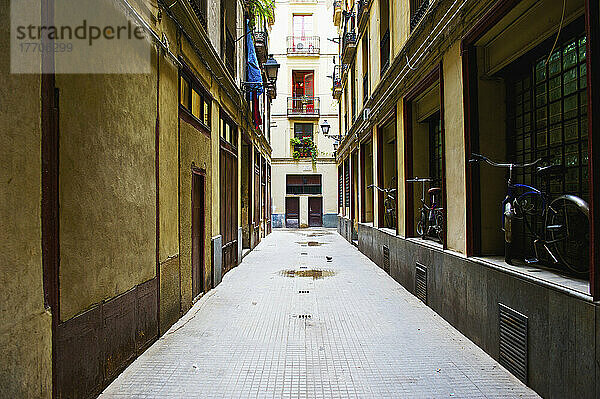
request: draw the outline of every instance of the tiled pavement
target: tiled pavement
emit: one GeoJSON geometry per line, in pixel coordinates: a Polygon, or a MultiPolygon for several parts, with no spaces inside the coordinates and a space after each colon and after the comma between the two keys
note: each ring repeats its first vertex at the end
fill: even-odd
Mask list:
{"type": "Polygon", "coordinates": [[[537,396],[480,349],[413,296],[332,230],[276,230],[243,260],[242,264],[225,275],[221,284],[199,300],[182,319],[117,378],[101,395],[102,399],[127,398],[433,398],[453,397],[460,398],[529,398],[537,396]],[[332,271],[333,275],[320,278],[289,276],[281,271],[297,271],[301,274],[313,269],[332,271]],[[322,245],[307,246],[312,240],[322,245]]]}

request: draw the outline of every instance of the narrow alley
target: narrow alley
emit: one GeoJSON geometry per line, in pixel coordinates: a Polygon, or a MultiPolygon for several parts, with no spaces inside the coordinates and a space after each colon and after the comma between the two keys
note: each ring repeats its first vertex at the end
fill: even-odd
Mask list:
{"type": "Polygon", "coordinates": [[[362,398],[519,397],[538,397],[535,393],[396,282],[333,230],[327,229],[277,230],[267,237],[233,269],[225,276],[221,284],[198,300],[186,315],[123,372],[99,397],[106,399],[115,398],[269,397],[276,398],[362,398]]]}

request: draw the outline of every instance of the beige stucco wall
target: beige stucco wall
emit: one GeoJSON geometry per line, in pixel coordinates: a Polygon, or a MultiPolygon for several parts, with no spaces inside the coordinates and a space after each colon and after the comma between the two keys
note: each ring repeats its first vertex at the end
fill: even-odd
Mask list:
{"type": "MultiPolygon", "coordinates": [[[[277,17],[270,34],[270,51],[281,65],[277,85],[277,97],[272,104],[271,144],[273,148],[272,183],[273,214],[285,214],[286,174],[322,174],[323,214],[337,214],[337,170],[333,157],[333,140],[323,135],[320,126],[326,119],[330,126],[330,135],[337,135],[339,127],[338,116],[338,101],[333,99],[331,92],[332,82],[330,76],[334,69],[333,57],[338,54],[339,45],[326,39],[338,36],[337,29],[332,22],[333,9],[331,2],[306,3],[282,1],[276,4],[277,17]],[[287,118],[287,98],[292,96],[292,74],[294,70],[315,70],[314,95],[320,99],[320,118],[287,118]],[[293,35],[293,16],[295,14],[312,14],[313,35],[320,37],[320,54],[308,56],[287,55],[287,36],[293,35]],[[312,123],[314,141],[319,151],[319,158],[314,166],[310,160],[293,160],[290,139],[294,136],[294,123],[312,123]]],[[[308,201],[305,195],[300,201],[301,222],[307,223],[308,201]]]]}
{"type": "Polygon", "coordinates": [[[447,247],[466,254],[466,188],[465,184],[466,176],[464,130],[464,120],[462,74],[462,65],[460,53],[460,42],[456,41],[443,56],[444,106],[445,145],[446,167],[446,189],[447,211],[448,218],[447,223],[447,247]]]}
{"type": "Polygon", "coordinates": [[[215,186],[210,187],[210,182],[214,180],[215,170],[210,168],[211,162],[210,139],[183,120],[180,120],[180,171],[180,228],[180,257],[181,279],[182,305],[185,310],[190,307],[192,300],[191,230],[191,219],[192,165],[206,170],[205,185],[205,224],[207,228],[204,243],[204,266],[205,276],[204,287],[210,287],[210,279],[212,267],[211,242],[211,236],[209,228],[214,222],[215,215],[212,193],[215,186]]]}
{"type": "Polygon", "coordinates": [[[272,166],[272,184],[273,214],[285,214],[286,178],[286,174],[322,174],[323,200],[323,214],[337,214],[337,171],[335,163],[333,160],[317,162],[314,166],[310,161],[274,160],[272,166]]]}
{"type": "MultiPolygon", "coordinates": [[[[41,110],[40,96],[41,76],[10,74],[10,57],[5,56],[0,59],[0,74],[3,83],[0,87],[0,146],[2,153],[0,160],[0,243],[0,343],[0,397],[7,398],[33,397],[46,398],[51,396],[51,316],[44,308],[41,248],[41,128],[40,114],[41,110]]],[[[0,26],[0,51],[7,56],[10,52],[8,23],[0,26]]],[[[3,2],[0,6],[0,20],[9,21],[9,2],[3,2]]]]}
{"type": "Polygon", "coordinates": [[[406,178],[404,164],[405,160],[404,153],[404,113],[403,100],[399,100],[396,105],[396,114],[397,148],[398,174],[398,189],[397,193],[398,197],[398,207],[397,211],[398,227],[398,234],[405,237],[406,225],[404,206],[406,199],[405,185],[404,184],[406,178]]]}
{"type": "Polygon", "coordinates": [[[156,73],[155,57],[151,57],[153,74],[143,75],[57,75],[56,84],[61,93],[60,104],[60,235],[61,257],[60,275],[61,299],[61,320],[67,320],[94,304],[122,293],[155,276],[155,155],[156,73]]]}
{"type": "MultiPolygon", "coordinates": [[[[168,59],[161,57],[160,61],[159,100],[160,113],[159,150],[159,244],[160,279],[160,333],[164,332],[179,318],[180,310],[179,232],[178,179],[178,103],[179,77],[178,68],[168,59]]],[[[175,37],[174,27],[170,19],[164,19],[161,26],[169,35],[171,43],[175,37]]]]}

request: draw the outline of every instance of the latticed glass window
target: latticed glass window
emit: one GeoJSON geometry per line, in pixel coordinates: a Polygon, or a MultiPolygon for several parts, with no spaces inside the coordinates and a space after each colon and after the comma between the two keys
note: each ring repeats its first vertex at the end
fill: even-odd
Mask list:
{"type": "Polygon", "coordinates": [[[344,191],[343,186],[344,188],[343,168],[341,164],[338,168],[338,208],[342,208],[343,206],[343,197],[344,191]]]}
{"type": "Polygon", "coordinates": [[[436,113],[429,121],[429,155],[430,167],[429,165],[430,176],[433,180],[431,187],[441,187],[442,179],[442,153],[441,130],[441,123],[440,114],[436,113]]]}
{"type": "MultiPolygon", "coordinates": [[[[507,83],[508,126],[507,145],[509,159],[519,163],[529,162],[541,158],[547,159],[543,165],[562,165],[567,169],[565,174],[542,179],[536,175],[535,168],[517,169],[513,175],[515,182],[531,185],[547,193],[551,198],[566,193],[578,195],[587,201],[589,196],[588,177],[588,132],[587,99],[586,38],[582,34],[564,42],[554,50],[551,55],[530,61],[522,70],[520,74],[510,74],[515,78],[507,83]]],[[[532,238],[521,225],[521,247],[530,252],[532,238]]],[[[544,221],[536,220],[538,227],[544,221]]],[[[533,255],[526,252],[525,256],[533,255]]]]}
{"type": "Polygon", "coordinates": [[[344,188],[345,186],[345,205],[346,207],[350,207],[350,195],[351,191],[350,186],[350,161],[348,157],[344,163],[344,171],[345,175],[344,179],[345,181],[344,188]]]}

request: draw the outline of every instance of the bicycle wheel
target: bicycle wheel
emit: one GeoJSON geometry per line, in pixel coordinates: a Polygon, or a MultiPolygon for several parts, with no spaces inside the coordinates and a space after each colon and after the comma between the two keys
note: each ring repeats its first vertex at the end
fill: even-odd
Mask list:
{"type": "Polygon", "coordinates": [[[544,197],[539,193],[533,192],[529,192],[520,196],[514,201],[512,210],[514,214],[512,221],[512,244],[514,251],[518,253],[526,259],[532,259],[537,257],[534,247],[536,240],[544,235],[545,221],[544,215],[545,201],[544,197]]]}
{"type": "Polygon", "coordinates": [[[550,240],[549,245],[550,249],[554,251],[561,263],[569,270],[579,275],[586,275],[589,271],[589,206],[585,201],[578,197],[571,195],[563,195],[552,201],[547,212],[545,229],[547,236],[550,240]]]}
{"type": "Polygon", "coordinates": [[[427,234],[428,229],[429,227],[427,221],[427,216],[424,210],[421,210],[421,218],[418,222],[416,227],[416,231],[419,236],[423,239],[425,239],[427,234]]]}

